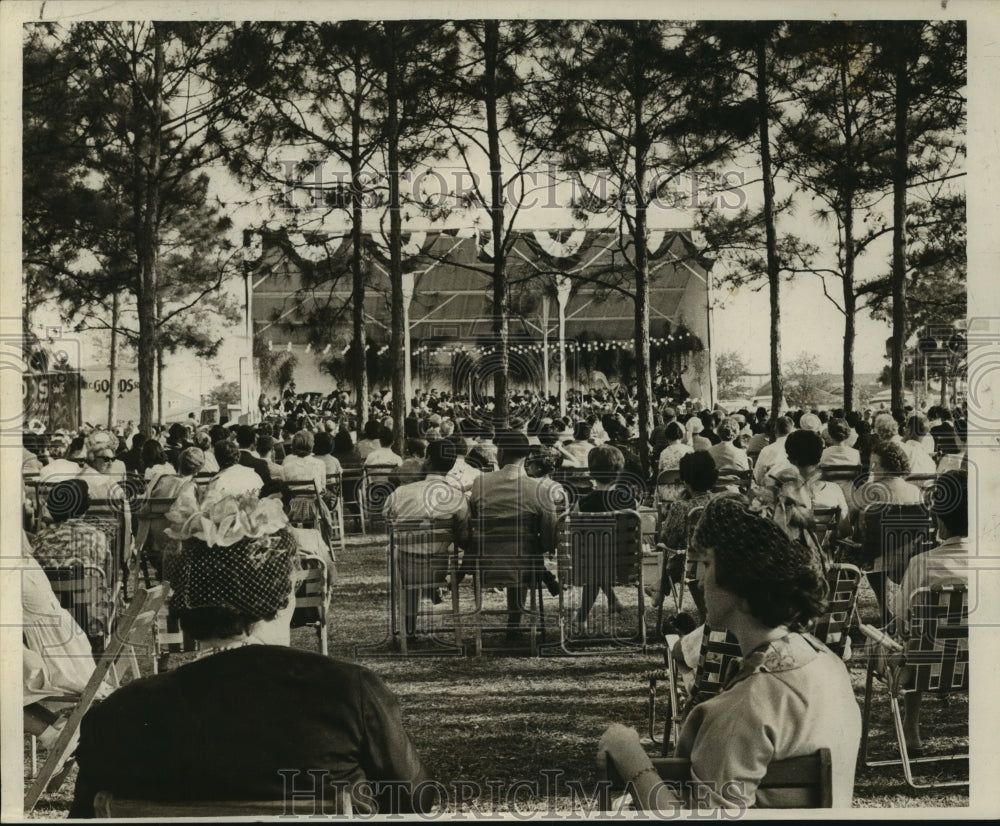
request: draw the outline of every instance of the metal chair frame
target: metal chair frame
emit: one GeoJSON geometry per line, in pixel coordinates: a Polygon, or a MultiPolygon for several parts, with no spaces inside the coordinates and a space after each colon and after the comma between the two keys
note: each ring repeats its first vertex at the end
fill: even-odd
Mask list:
{"type": "MultiPolygon", "coordinates": [[[[453,544],[451,519],[418,519],[392,522],[388,527],[388,541],[390,569],[390,597],[393,634],[398,633],[400,651],[404,656],[408,655],[408,636],[406,625],[408,591],[436,585],[432,560],[436,556],[435,551],[447,546],[447,573],[451,582],[451,612],[454,629],[454,644],[441,653],[465,654],[459,601],[457,551],[453,544]]],[[[414,632],[418,633],[420,615],[420,600],[418,596],[414,616],[414,632]]]]}
{"type": "MultiPolygon", "coordinates": [[[[635,579],[638,593],[638,630],[643,654],[647,649],[647,637],[643,563],[643,537],[642,516],[635,510],[599,513],[571,513],[560,518],[560,545],[558,551],[559,582],[564,586],[559,597],[559,622],[560,636],[559,647],[563,653],[574,655],[585,653],[601,654],[597,651],[582,652],[569,648],[572,635],[568,614],[575,610],[566,602],[566,585],[579,586],[596,577],[612,586],[630,584],[630,580],[635,579]]],[[[611,613],[611,635],[591,638],[588,642],[607,643],[633,648],[635,641],[618,639],[614,632],[614,614],[611,613]]]]}
{"type": "Polygon", "coordinates": [[[969,689],[968,612],[968,589],[960,584],[917,588],[911,595],[909,631],[898,640],[877,629],[862,624],[861,631],[884,651],[884,673],[879,672],[881,657],[873,655],[868,658],[863,709],[860,760],[865,768],[902,765],[905,781],[913,789],[943,788],[969,785],[969,779],[918,783],[911,768],[915,764],[946,762],[968,759],[968,753],[914,757],[909,754],[904,735],[901,701],[905,695],[915,692],[967,693],[969,689]],[[897,743],[900,759],[872,760],[868,754],[874,680],[875,676],[886,685],[897,743]]]}
{"type": "Polygon", "coordinates": [[[515,588],[522,589],[526,584],[530,603],[521,611],[530,619],[529,634],[532,655],[538,655],[538,636],[544,633],[544,609],[541,572],[543,562],[537,552],[540,541],[540,517],[535,514],[527,515],[522,514],[507,518],[487,519],[481,516],[473,519],[473,581],[475,600],[474,614],[477,619],[475,639],[475,652],[478,657],[483,651],[483,618],[487,616],[509,615],[507,609],[483,609],[484,590],[490,587],[515,588]],[[514,552],[483,554],[487,542],[491,546],[514,548],[514,552]],[[503,570],[504,563],[510,570],[503,570]]]}

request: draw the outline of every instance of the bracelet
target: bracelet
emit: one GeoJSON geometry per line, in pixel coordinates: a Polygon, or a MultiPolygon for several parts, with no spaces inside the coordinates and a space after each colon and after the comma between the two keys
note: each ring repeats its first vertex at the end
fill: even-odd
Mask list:
{"type": "Polygon", "coordinates": [[[647,767],[642,769],[637,772],[627,781],[626,785],[634,785],[636,779],[645,773],[652,772],[656,774],[659,779],[659,774],[655,767],[651,766],[647,767]]]}

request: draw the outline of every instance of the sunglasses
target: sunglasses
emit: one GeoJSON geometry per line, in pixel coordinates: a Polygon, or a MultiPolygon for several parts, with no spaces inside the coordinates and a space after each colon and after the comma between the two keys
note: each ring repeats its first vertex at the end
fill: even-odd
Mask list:
{"type": "Polygon", "coordinates": [[[96,459],[104,461],[113,461],[115,457],[112,455],[102,454],[104,455],[99,455],[95,456],[96,459]]]}

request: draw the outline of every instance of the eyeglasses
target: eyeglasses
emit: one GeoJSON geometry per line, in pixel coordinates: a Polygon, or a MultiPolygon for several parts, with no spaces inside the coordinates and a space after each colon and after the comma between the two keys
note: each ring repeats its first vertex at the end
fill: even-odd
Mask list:
{"type": "Polygon", "coordinates": [[[104,461],[113,461],[115,457],[112,455],[103,454],[105,455],[98,455],[94,458],[104,461]]]}

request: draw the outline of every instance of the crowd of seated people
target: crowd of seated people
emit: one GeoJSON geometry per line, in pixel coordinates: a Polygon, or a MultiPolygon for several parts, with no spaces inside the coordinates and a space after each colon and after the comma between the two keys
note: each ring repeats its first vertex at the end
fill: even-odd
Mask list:
{"type": "MultiPolygon", "coordinates": [[[[658,409],[648,451],[639,450],[633,408],[627,403],[579,399],[565,418],[545,404],[507,429],[477,416],[471,406],[445,397],[423,400],[406,420],[406,450],[399,456],[385,405],[373,405],[363,439],[354,443],[347,394],[309,411],[292,393],[278,419],[252,426],[159,429],[151,438],[96,428],[88,433],[41,434],[24,457],[24,471],[51,486],[39,528],[24,546],[44,568],[59,562],[66,553],[107,554],[105,536],[80,526],[69,544],[60,538],[85,512],[88,499],[116,496],[115,484],[134,476],[150,496],[184,499],[179,511],[191,515],[210,493],[215,500],[276,490],[269,482],[311,482],[322,493],[327,474],[367,465],[397,465],[398,478],[384,510],[388,521],[447,516],[454,521],[453,544],[468,558],[480,553],[472,540],[475,521],[530,511],[540,524],[539,555],[555,550],[558,518],[572,503],[553,473],[560,468],[589,473],[595,487],[571,507],[581,513],[638,508],[642,491],[623,481],[640,479],[650,491],[660,470],[679,470],[680,484],[669,489],[657,539],[668,551],[686,547],[687,516],[694,507],[706,506],[695,536],[701,553],[692,590],[703,619],[734,631],[744,654],[743,666],[717,698],[700,704],[685,723],[677,751],[690,758],[697,779],[718,783],[739,778],[743,803],[767,805],[754,787],[771,761],[828,747],[833,751],[835,803],[849,803],[858,738],[857,705],[843,664],[803,630],[822,606],[822,560],[755,505],[755,493],[780,491],[803,508],[840,507],[842,536],[857,530],[859,512],[869,503],[916,504],[928,499],[906,476],[941,471],[965,492],[965,416],[939,407],[893,414],[797,411],[775,419],[768,434],[767,411],[680,411],[670,404],[658,409]],[[714,492],[720,470],[754,470],[751,491],[714,492]],[[845,485],[823,481],[824,466],[863,466],[861,483],[845,485]],[[195,483],[197,474],[213,474],[206,488],[195,483]]],[[[177,537],[174,606],[186,630],[202,640],[202,656],[170,673],[136,682],[105,699],[87,718],[82,731],[74,815],[90,815],[94,791],[106,789],[134,797],[163,795],[180,800],[221,793],[214,767],[227,766],[227,796],[281,796],[264,777],[276,764],[328,768],[347,781],[382,779],[416,783],[429,777],[403,727],[397,702],[379,679],[363,668],[288,648],[289,575],[297,540],[275,514],[265,568],[245,562],[264,535],[210,544],[207,556],[177,537]],[[212,722],[186,739],[170,736],[191,718],[212,722]],[[221,576],[223,561],[239,576],[221,576]],[[297,673],[295,685],[280,678],[297,673]]],[[[929,497],[936,516],[937,546],[903,565],[902,587],[890,593],[891,632],[905,630],[909,592],[923,584],[967,581],[968,545],[967,491],[963,498],[929,497]]],[[[709,801],[677,800],[656,778],[635,732],[615,724],[598,747],[635,786],[642,806],[701,805],[709,801]]],[[[577,623],[582,624],[602,589],[614,608],[614,584],[596,579],[584,584],[577,623]]],[[[508,589],[508,632],[516,637],[525,603],[525,585],[508,589]]],[[[908,699],[905,722],[907,744],[920,751],[919,696],[908,699]]],[[[669,553],[655,600],[685,575],[669,553]]],[[[433,803],[429,796],[397,797],[392,805],[403,811],[426,811],[433,803]]],[[[52,722],[42,711],[30,723],[44,733],[52,722]]],[[[545,582],[554,595],[561,586],[546,570],[545,582]]],[[[414,630],[410,603],[405,631],[414,630]]]]}

